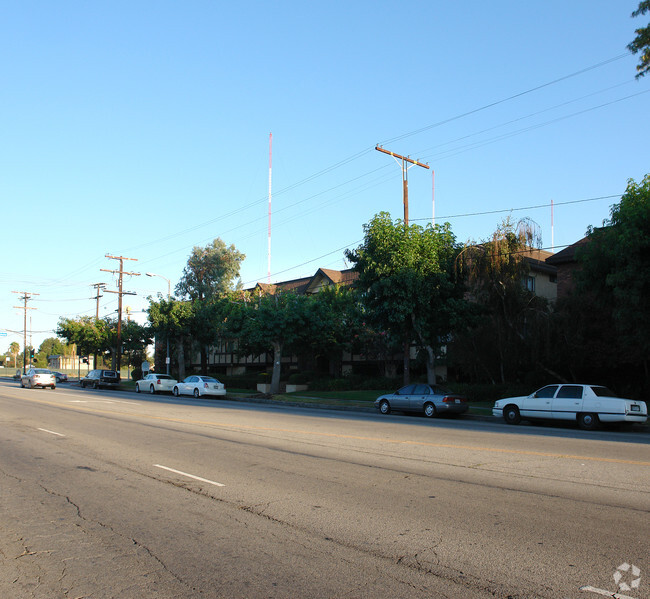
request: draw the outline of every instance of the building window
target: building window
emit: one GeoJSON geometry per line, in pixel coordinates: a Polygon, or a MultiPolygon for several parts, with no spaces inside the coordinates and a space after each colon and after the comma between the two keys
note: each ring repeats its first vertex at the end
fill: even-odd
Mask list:
{"type": "Polygon", "coordinates": [[[535,277],[533,276],[526,276],[524,279],[524,285],[526,289],[527,290],[533,293],[535,292],[535,277]]]}

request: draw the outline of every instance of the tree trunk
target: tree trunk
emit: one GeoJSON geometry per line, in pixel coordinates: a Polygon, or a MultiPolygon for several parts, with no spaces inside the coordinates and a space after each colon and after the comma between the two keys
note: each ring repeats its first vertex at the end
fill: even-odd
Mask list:
{"type": "Polygon", "coordinates": [[[207,346],[203,345],[201,347],[200,357],[201,363],[201,373],[203,374],[207,374],[208,362],[207,350],[207,346]]]}
{"type": "Polygon", "coordinates": [[[275,394],[279,393],[281,372],[282,348],[282,344],[279,342],[273,342],[273,365],[271,385],[271,394],[275,394]]]}
{"type": "Polygon", "coordinates": [[[429,345],[425,346],[427,354],[426,366],[427,372],[427,383],[430,385],[436,385],[435,362],[435,352],[433,347],[429,345]]]}
{"type": "Polygon", "coordinates": [[[405,386],[410,383],[410,343],[406,340],[403,345],[403,385],[405,386]]]}
{"type": "Polygon", "coordinates": [[[185,367],[184,344],[184,336],[179,336],[177,344],[178,363],[179,371],[179,380],[183,380],[185,377],[185,367]]]}

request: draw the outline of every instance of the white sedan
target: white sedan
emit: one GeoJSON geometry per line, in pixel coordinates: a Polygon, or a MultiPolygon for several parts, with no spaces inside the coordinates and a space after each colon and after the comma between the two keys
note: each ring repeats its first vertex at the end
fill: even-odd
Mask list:
{"type": "Polygon", "coordinates": [[[502,417],[509,424],[517,424],[523,419],[551,419],[577,422],[581,429],[590,430],[596,428],[599,423],[645,423],[647,419],[647,407],[645,402],[619,398],[605,386],[574,384],[554,384],[542,388],[528,396],[501,399],[495,402],[493,409],[493,416],[502,417]]]}
{"type": "Polygon", "coordinates": [[[175,384],[172,391],[174,396],[187,395],[192,395],[196,398],[207,395],[214,396],[224,396],[226,392],[225,386],[216,379],[212,377],[199,375],[193,375],[187,377],[182,381],[175,384]]]}
{"type": "Polygon", "coordinates": [[[163,374],[156,374],[152,373],[146,375],[143,379],[136,381],[135,388],[136,393],[143,392],[148,392],[151,394],[155,394],[161,392],[172,392],[173,388],[177,381],[169,375],[163,374]]]}

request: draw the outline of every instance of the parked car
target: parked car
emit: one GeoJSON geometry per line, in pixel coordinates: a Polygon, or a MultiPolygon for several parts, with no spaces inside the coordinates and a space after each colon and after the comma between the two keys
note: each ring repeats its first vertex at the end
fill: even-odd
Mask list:
{"type": "Polygon", "coordinates": [[[104,387],[107,388],[115,388],[119,387],[120,380],[120,376],[116,371],[97,369],[89,372],[85,377],[80,380],[80,386],[83,388],[89,386],[95,389],[104,387]]]}
{"type": "Polygon", "coordinates": [[[172,390],[174,396],[187,395],[192,395],[196,398],[206,395],[217,396],[224,396],[226,392],[225,386],[216,379],[208,376],[193,375],[187,377],[182,381],[175,384],[172,390]]]}
{"type": "Polygon", "coordinates": [[[151,394],[155,394],[161,392],[172,392],[172,390],[177,381],[169,375],[163,374],[156,374],[152,373],[147,375],[142,379],[137,381],[135,387],[136,394],[142,391],[147,391],[151,394]]]}
{"type": "Polygon", "coordinates": [[[68,380],[68,375],[64,373],[56,372],[57,371],[53,372],[53,373],[55,377],[56,383],[65,382],[69,381],[68,380]]]}
{"type": "Polygon", "coordinates": [[[438,385],[418,384],[412,384],[403,387],[391,394],[383,395],[375,400],[374,405],[382,414],[389,414],[392,410],[423,413],[426,417],[433,417],[443,414],[459,415],[468,411],[469,407],[467,399],[461,395],[456,394],[438,385]]]}
{"type": "Polygon", "coordinates": [[[21,388],[27,387],[32,388],[38,387],[55,389],[56,385],[56,380],[54,374],[49,369],[35,368],[29,368],[26,373],[21,376],[21,388]]]}
{"type": "Polygon", "coordinates": [[[647,421],[647,407],[645,402],[619,398],[610,390],[604,386],[580,384],[556,384],[546,386],[525,397],[515,397],[497,400],[493,408],[493,415],[498,417],[502,416],[507,424],[517,424],[523,419],[547,419],[577,422],[581,429],[590,430],[596,428],[599,423],[643,423],[647,421]]]}

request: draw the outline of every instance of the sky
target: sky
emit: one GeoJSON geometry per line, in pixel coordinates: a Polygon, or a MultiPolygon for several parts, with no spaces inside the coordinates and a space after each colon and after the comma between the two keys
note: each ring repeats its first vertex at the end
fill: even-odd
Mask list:
{"type": "MultiPolygon", "coordinates": [[[[559,250],[583,237],[589,226],[601,226],[631,178],[638,182],[650,171],[650,77],[635,79],[637,58],[625,49],[648,17],[631,18],[637,0],[417,1],[246,2],[149,0],[0,2],[0,48],[3,57],[0,102],[0,211],[3,258],[0,262],[0,335],[0,353],[16,340],[23,348],[23,292],[30,293],[27,328],[33,346],[54,335],[59,319],[95,315],[95,283],[117,291],[116,271],[120,263],[105,256],[126,256],[124,283],[124,302],[138,322],[145,322],[148,297],[174,290],[194,246],[204,247],[217,237],[246,255],[240,274],[245,288],[268,280],[269,179],[272,199],[271,282],[313,276],[318,268],[345,269],[344,249],[360,245],[364,225],[382,210],[403,219],[401,164],[374,146],[427,163],[430,169],[414,166],[408,170],[410,223],[449,222],[458,242],[486,240],[505,218],[534,220],[545,248],[559,250]],[[268,166],[272,133],[272,170],[268,166]]],[[[99,302],[99,317],[116,315],[117,293],[104,293],[99,302]]]]}

